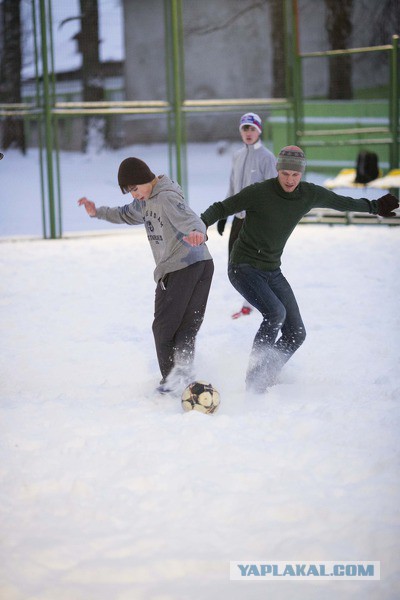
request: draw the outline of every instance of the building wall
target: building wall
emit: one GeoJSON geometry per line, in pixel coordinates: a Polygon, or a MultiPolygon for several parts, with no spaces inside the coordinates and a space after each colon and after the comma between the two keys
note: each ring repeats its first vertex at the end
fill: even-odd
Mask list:
{"type": "MultiPolygon", "coordinates": [[[[250,0],[224,0],[215,2],[192,0],[185,0],[183,7],[185,65],[184,70],[186,99],[234,98],[253,97],[265,98],[271,96],[272,75],[269,10],[268,2],[261,3],[250,0]]],[[[163,0],[126,0],[124,5],[125,15],[124,25],[126,44],[125,81],[127,100],[167,100],[167,90],[165,72],[165,42],[163,0]]],[[[200,141],[237,137],[237,123],[241,113],[236,111],[230,114],[187,115],[186,122],[188,138],[200,141]]],[[[126,116],[125,121],[127,137],[136,141],[156,141],[166,136],[167,126],[165,117],[126,116]]]]}
{"type": "MultiPolygon", "coordinates": [[[[185,99],[267,98],[272,96],[272,35],[270,1],[240,0],[183,0],[185,99]]],[[[125,73],[126,100],[167,100],[165,58],[164,0],[124,0],[124,23],[126,52],[125,73]]],[[[324,0],[298,0],[299,13],[300,51],[308,52],[330,49],[325,25],[326,9],[324,0]]],[[[238,120],[243,111],[226,113],[189,114],[186,121],[188,140],[205,141],[237,138],[238,120]]],[[[352,59],[352,81],[354,89],[387,84],[389,75],[387,57],[356,54],[352,59]]],[[[124,131],[128,142],[148,142],[166,140],[167,122],[165,116],[125,116],[124,131]]],[[[353,0],[353,33],[349,42],[350,47],[381,44],[381,39],[374,40],[372,26],[376,12],[375,0],[353,0]]],[[[327,97],[329,82],[328,59],[304,59],[302,72],[305,98],[327,97]]],[[[396,34],[396,21],[391,14],[387,16],[396,34]]],[[[259,111],[262,118],[268,119],[268,112],[259,111]]]]}

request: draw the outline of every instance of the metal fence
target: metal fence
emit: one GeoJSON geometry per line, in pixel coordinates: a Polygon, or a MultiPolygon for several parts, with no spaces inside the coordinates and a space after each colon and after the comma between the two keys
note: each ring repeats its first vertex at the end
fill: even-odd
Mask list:
{"type": "MultiPolygon", "coordinates": [[[[166,101],[131,101],[115,100],[96,102],[59,101],[56,94],[52,27],[51,0],[32,0],[32,18],[36,72],[35,83],[35,99],[30,103],[0,104],[0,119],[22,117],[27,128],[31,122],[36,124],[40,161],[40,174],[42,205],[43,237],[57,238],[62,236],[63,228],[61,212],[61,204],[58,125],[60,119],[101,116],[108,119],[120,115],[163,115],[168,121],[168,148],[170,175],[186,189],[187,183],[186,150],[186,116],[198,113],[211,113],[244,110],[261,110],[278,111],[284,115],[286,143],[295,142],[308,148],[360,145],[360,141],[367,145],[384,144],[389,148],[391,169],[397,167],[399,158],[399,127],[398,36],[393,36],[392,45],[308,53],[299,53],[294,0],[284,0],[285,18],[285,41],[287,52],[286,77],[287,96],[283,98],[256,98],[191,100],[186,98],[184,76],[184,52],[182,14],[182,0],[164,0],[167,97],[166,101]],[[370,52],[385,52],[390,56],[390,91],[388,99],[389,123],[383,127],[359,127],[342,130],[317,127],[309,131],[305,125],[304,94],[302,78],[302,65],[305,60],[370,52]]],[[[316,222],[312,218],[304,222],[316,222]]]]}

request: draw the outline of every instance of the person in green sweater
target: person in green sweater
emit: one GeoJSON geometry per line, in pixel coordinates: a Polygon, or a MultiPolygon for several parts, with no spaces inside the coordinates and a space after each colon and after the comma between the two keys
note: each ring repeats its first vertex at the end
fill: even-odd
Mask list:
{"type": "Polygon", "coordinates": [[[281,257],[287,241],[296,226],[304,215],[314,208],[328,208],[340,211],[352,211],[376,214],[385,217],[394,215],[393,210],[399,206],[398,199],[389,193],[376,200],[357,199],[337,194],[318,185],[301,181],[306,165],[306,159],[303,150],[296,146],[287,146],[280,151],[277,161],[278,176],[249,186],[229,198],[213,204],[200,215],[207,227],[222,219],[245,210],[246,218],[231,253],[228,268],[228,276],[233,286],[250,304],[258,309],[262,316],[262,322],[255,336],[246,375],[246,387],[249,392],[262,393],[276,383],[280,370],[305,340],[306,331],[294,293],[281,271],[281,257]]]}

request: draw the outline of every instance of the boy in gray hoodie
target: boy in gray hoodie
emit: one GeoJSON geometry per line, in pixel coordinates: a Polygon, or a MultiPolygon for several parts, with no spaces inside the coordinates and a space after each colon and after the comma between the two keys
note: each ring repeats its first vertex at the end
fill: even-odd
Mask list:
{"type": "Polygon", "coordinates": [[[182,188],[165,175],[155,176],[146,163],[137,158],[130,157],[121,162],[118,173],[118,182],[123,194],[132,194],[133,201],[121,207],[96,207],[95,203],[84,197],[77,202],[79,206],[84,206],[89,216],[119,224],[139,225],[144,224],[155,261],[154,279],[156,283],[154,319],[152,326],[158,361],[162,377],[158,391],[162,393],[177,391],[190,383],[196,336],[203,320],[214,270],[213,260],[206,245],[206,228],[200,217],[193,212],[184,200],[182,188]]]}

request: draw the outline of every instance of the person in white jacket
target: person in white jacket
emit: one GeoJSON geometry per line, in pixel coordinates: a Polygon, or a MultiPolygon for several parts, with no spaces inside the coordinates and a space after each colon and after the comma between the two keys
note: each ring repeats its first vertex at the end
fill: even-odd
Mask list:
{"type": "MultiPolygon", "coordinates": [[[[264,146],[260,138],[262,133],[262,123],[261,118],[257,114],[250,112],[243,115],[240,120],[239,129],[244,146],[234,154],[227,197],[230,197],[239,192],[245,187],[277,176],[276,163],[276,159],[273,153],[264,146]]],[[[230,255],[233,245],[237,238],[245,217],[245,211],[235,215],[232,223],[228,245],[229,256],[230,255]]],[[[252,310],[252,306],[245,300],[240,310],[232,315],[233,320],[244,315],[249,315],[252,310]]],[[[226,219],[218,221],[217,228],[220,235],[223,235],[226,223],[226,219]]]]}

